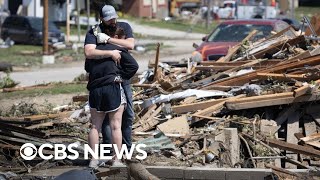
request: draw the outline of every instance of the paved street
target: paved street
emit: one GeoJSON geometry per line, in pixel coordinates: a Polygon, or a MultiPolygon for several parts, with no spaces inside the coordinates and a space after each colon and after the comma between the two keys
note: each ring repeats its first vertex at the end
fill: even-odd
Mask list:
{"type": "MultiPolygon", "coordinates": [[[[178,31],[164,29],[160,29],[152,27],[148,27],[129,22],[132,27],[134,32],[149,35],[156,36],[160,39],[136,39],[136,44],[148,44],[152,43],[156,44],[158,42],[162,43],[166,48],[160,50],[160,61],[180,61],[181,59],[190,57],[190,56],[194,49],[192,46],[192,42],[200,43],[203,36],[206,36],[203,34],[193,33],[189,33],[178,31]]],[[[80,74],[85,72],[83,67],[85,62],[79,62],[77,63],[73,63],[64,67],[51,67],[49,66],[45,68],[36,69],[26,72],[14,72],[10,74],[11,78],[19,82],[21,86],[27,86],[44,83],[64,81],[71,81],[80,74]]],[[[153,60],[155,57],[155,52],[148,52],[140,54],[135,53],[133,54],[138,62],[140,69],[139,67],[138,74],[148,69],[148,64],[149,60],[153,60]]],[[[76,42],[79,38],[76,36],[72,36],[70,40],[76,42]]],[[[80,47],[83,46],[84,36],[81,36],[81,41],[79,45],[80,47]]]]}

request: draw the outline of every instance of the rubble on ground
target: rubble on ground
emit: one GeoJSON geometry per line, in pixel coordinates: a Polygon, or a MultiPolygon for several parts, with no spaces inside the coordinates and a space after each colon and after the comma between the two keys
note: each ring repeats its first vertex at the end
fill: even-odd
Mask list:
{"type": "MultiPolygon", "coordinates": [[[[155,63],[149,70],[138,77],[133,85],[134,89],[133,99],[134,109],[136,114],[133,126],[133,138],[135,142],[147,144],[146,150],[152,160],[156,155],[165,161],[169,159],[177,161],[179,165],[239,168],[270,168],[276,172],[287,173],[284,169],[307,169],[313,172],[319,172],[320,160],[320,93],[319,89],[320,81],[320,40],[293,33],[290,27],[270,37],[254,42],[249,42],[249,37],[244,41],[230,49],[227,55],[214,62],[187,63],[183,65],[158,63],[159,45],[155,63]]],[[[77,132],[86,134],[89,127],[89,115],[88,108],[85,104],[88,96],[75,96],[72,101],[82,103],[82,107],[74,111],[69,111],[70,117],[61,116],[61,113],[39,116],[24,117],[0,118],[0,141],[2,153],[0,161],[0,172],[11,171],[16,173],[27,172],[45,166],[55,166],[80,162],[52,161],[52,162],[36,160],[29,162],[28,168],[21,165],[25,163],[17,154],[20,147],[24,142],[32,142],[36,144],[48,142],[76,142],[83,143],[87,141],[79,138],[77,132]],[[55,132],[57,127],[69,127],[70,132],[61,133],[59,137],[55,132]],[[12,160],[20,168],[14,169],[6,169],[8,160],[12,160]]],[[[147,158],[144,164],[149,164],[147,158]]]]}

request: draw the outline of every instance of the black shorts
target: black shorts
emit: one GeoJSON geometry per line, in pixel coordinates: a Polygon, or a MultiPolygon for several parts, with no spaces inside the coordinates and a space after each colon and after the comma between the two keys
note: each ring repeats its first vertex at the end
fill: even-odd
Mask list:
{"type": "Polygon", "coordinates": [[[120,84],[118,83],[110,83],[110,84],[100,87],[94,89],[89,92],[89,102],[90,108],[94,108],[98,111],[107,112],[112,112],[117,110],[123,102],[123,94],[124,94],[120,84]]]}

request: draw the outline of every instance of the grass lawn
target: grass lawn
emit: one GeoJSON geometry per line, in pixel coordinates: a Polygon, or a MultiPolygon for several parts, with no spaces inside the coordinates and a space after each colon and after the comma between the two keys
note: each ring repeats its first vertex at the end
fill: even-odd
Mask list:
{"type": "MultiPolygon", "coordinates": [[[[0,50],[0,62],[7,62],[13,65],[18,66],[27,66],[38,65],[42,63],[42,46],[24,45],[15,45],[9,48],[1,49],[0,50]]],[[[59,63],[59,58],[63,58],[63,56],[67,56],[72,58],[72,60],[84,60],[83,49],[79,49],[80,51],[81,52],[77,53],[70,49],[64,49],[58,51],[54,54],[55,56],[56,62],[59,63]]]]}
{"type": "Polygon", "coordinates": [[[14,65],[25,65],[23,66],[37,64],[41,62],[42,60],[42,55],[41,57],[42,50],[42,46],[22,45],[15,45],[9,48],[0,49],[0,62],[6,62],[10,63],[14,65]]]}
{"type": "Polygon", "coordinates": [[[210,24],[208,29],[207,29],[204,22],[200,22],[192,23],[188,21],[176,20],[165,21],[163,20],[152,20],[141,18],[136,18],[136,19],[132,17],[123,17],[133,21],[134,21],[140,24],[145,25],[161,28],[188,32],[201,33],[207,34],[211,32],[213,28],[215,28],[216,27],[218,23],[215,21],[213,21],[211,25],[210,24]]]}
{"type": "Polygon", "coordinates": [[[44,95],[56,95],[61,94],[80,93],[87,93],[86,84],[69,84],[59,83],[55,83],[45,88],[37,88],[20,91],[18,91],[7,93],[0,93],[0,99],[5,98],[14,98],[14,99],[26,97],[36,97],[44,95]]]}
{"type": "Polygon", "coordinates": [[[295,9],[295,15],[296,19],[300,21],[301,20],[303,16],[305,16],[309,17],[309,19],[314,15],[317,13],[320,14],[320,7],[318,6],[313,7],[311,6],[301,6],[295,9]]]}
{"type": "MultiPolygon", "coordinates": [[[[78,33],[78,29],[76,25],[71,25],[70,28],[70,35],[77,35],[78,33]]],[[[85,35],[87,32],[87,25],[80,25],[80,33],[81,35],[85,35]]],[[[60,26],[60,30],[66,34],[66,26],[60,26]]]]}

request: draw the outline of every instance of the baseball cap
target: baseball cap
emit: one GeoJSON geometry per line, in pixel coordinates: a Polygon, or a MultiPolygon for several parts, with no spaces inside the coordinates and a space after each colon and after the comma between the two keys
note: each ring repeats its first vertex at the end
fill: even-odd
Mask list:
{"type": "Polygon", "coordinates": [[[111,19],[118,18],[118,16],[116,12],[114,7],[110,5],[105,5],[101,8],[100,13],[100,17],[102,17],[105,21],[109,21],[111,19]]]}

